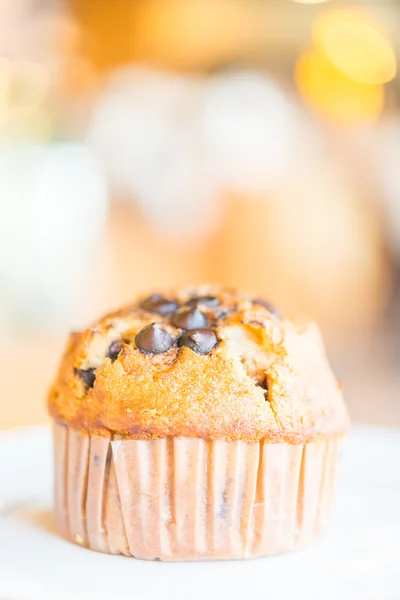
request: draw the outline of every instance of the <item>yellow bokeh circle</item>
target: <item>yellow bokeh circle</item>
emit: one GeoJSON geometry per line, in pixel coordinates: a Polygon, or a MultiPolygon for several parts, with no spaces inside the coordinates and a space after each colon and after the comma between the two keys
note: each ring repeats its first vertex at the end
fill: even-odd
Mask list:
{"type": "Polygon", "coordinates": [[[360,83],[348,78],[332,65],[324,53],[315,50],[311,50],[301,55],[296,64],[295,76],[298,89],[305,100],[312,108],[331,121],[345,124],[363,122],[377,119],[382,112],[384,100],[384,90],[382,85],[368,85],[360,83]]]}
{"type": "Polygon", "coordinates": [[[313,39],[315,47],[319,50],[324,52],[329,60],[342,74],[358,83],[369,84],[381,84],[392,80],[396,74],[396,57],[394,48],[388,35],[371,16],[361,10],[330,10],[323,13],[316,18],[313,28],[313,39]]]}

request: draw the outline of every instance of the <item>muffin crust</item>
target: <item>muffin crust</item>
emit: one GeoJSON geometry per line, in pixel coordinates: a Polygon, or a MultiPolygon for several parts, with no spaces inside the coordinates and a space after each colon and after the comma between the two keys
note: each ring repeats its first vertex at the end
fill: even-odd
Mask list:
{"type": "Polygon", "coordinates": [[[236,291],[215,286],[203,286],[140,298],[136,303],[108,315],[83,332],[71,334],[55,381],[50,391],[48,403],[51,416],[75,429],[102,436],[116,434],[128,439],[150,439],[170,436],[200,438],[207,440],[231,440],[299,443],[343,435],[347,428],[348,418],[340,387],[329,367],[318,327],[313,323],[299,323],[279,317],[279,313],[268,303],[236,291]],[[199,324],[200,328],[184,329],[199,324]]]}

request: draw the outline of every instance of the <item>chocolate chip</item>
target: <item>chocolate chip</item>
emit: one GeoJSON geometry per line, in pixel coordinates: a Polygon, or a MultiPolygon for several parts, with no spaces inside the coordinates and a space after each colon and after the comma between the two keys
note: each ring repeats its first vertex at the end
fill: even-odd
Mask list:
{"type": "Polygon", "coordinates": [[[252,304],[254,305],[258,305],[262,306],[268,310],[274,317],[279,318],[281,317],[280,313],[276,307],[270,302],[261,298],[257,298],[252,300],[252,304]]]}
{"type": "Polygon", "coordinates": [[[139,332],[135,338],[136,346],[144,353],[159,354],[167,351],[173,346],[174,342],[170,334],[157,323],[153,323],[146,327],[139,332]]]}
{"type": "Polygon", "coordinates": [[[92,388],[94,384],[95,380],[95,370],[94,368],[90,368],[85,370],[79,369],[75,369],[75,374],[82,379],[82,380],[85,384],[87,388],[92,388]]]}
{"type": "Polygon", "coordinates": [[[213,315],[217,320],[221,320],[228,316],[230,314],[232,314],[233,310],[221,306],[213,310],[213,315]]]}
{"type": "Polygon", "coordinates": [[[265,390],[264,394],[265,398],[265,400],[268,400],[268,379],[266,375],[265,378],[260,382],[258,384],[261,388],[265,390]]]}
{"type": "Polygon", "coordinates": [[[188,330],[207,327],[208,323],[207,317],[198,309],[194,307],[183,307],[176,312],[172,317],[171,322],[175,327],[188,330]]]}
{"type": "Polygon", "coordinates": [[[201,328],[188,331],[183,333],[179,340],[179,346],[185,346],[189,348],[198,354],[207,354],[215,347],[218,342],[217,338],[214,332],[210,329],[201,328]]]}
{"type": "Polygon", "coordinates": [[[199,296],[201,297],[197,297],[190,299],[187,303],[187,305],[196,307],[200,304],[201,304],[210,308],[214,308],[218,306],[219,306],[220,302],[218,298],[214,296],[199,296]]]}
{"type": "Polygon", "coordinates": [[[112,342],[111,346],[110,344],[109,350],[107,354],[107,357],[111,359],[113,363],[117,358],[123,347],[123,343],[120,339],[116,341],[112,342]]]}
{"type": "Polygon", "coordinates": [[[177,310],[179,306],[177,302],[167,299],[159,294],[153,294],[140,303],[140,307],[148,312],[156,313],[162,315],[166,315],[172,313],[177,310]]]}

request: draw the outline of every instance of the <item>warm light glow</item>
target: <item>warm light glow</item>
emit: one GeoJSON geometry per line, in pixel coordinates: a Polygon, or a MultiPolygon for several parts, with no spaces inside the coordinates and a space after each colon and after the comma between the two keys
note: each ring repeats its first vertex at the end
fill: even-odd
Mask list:
{"type": "Polygon", "coordinates": [[[303,4],[321,4],[326,2],[330,0],[292,0],[295,2],[303,4]]]}
{"type": "Polygon", "coordinates": [[[91,62],[83,57],[75,55],[77,56],[71,56],[65,61],[64,68],[64,82],[66,90],[70,93],[77,94],[87,91],[94,87],[97,81],[96,76],[96,72],[91,62]]]}
{"type": "Polygon", "coordinates": [[[127,62],[134,62],[155,65],[181,70],[192,70],[208,68],[213,65],[227,64],[251,56],[265,46],[265,26],[259,14],[263,11],[257,6],[265,4],[246,0],[137,0],[102,1],[98,0],[75,0],[74,5],[87,40],[85,47],[88,57],[98,71],[108,70],[127,62]]]}
{"type": "Polygon", "coordinates": [[[364,11],[360,9],[341,8],[339,9],[328,8],[318,14],[314,20],[312,27],[312,36],[314,45],[320,48],[324,46],[324,42],[326,35],[331,29],[344,23],[356,23],[369,25],[372,27],[376,25],[375,21],[364,11]]]}
{"type": "Polygon", "coordinates": [[[333,66],[323,53],[313,50],[303,54],[299,59],[296,66],[296,81],[300,92],[308,104],[318,112],[330,120],[340,123],[352,123],[375,120],[380,114],[383,107],[384,94],[383,85],[367,85],[359,83],[346,77],[333,66]]]}
{"type": "Polygon", "coordinates": [[[393,46],[388,36],[370,16],[362,11],[352,10],[334,10],[323,13],[317,17],[313,29],[313,37],[315,46],[324,52],[335,67],[344,75],[357,82],[367,84],[379,84],[387,82],[394,78],[396,74],[396,58],[393,46]]]}
{"type": "Polygon", "coordinates": [[[131,45],[138,59],[149,59],[156,62],[179,68],[195,68],[214,63],[231,61],[233,57],[247,55],[258,42],[257,34],[258,12],[249,7],[247,1],[239,0],[218,0],[218,2],[199,0],[184,1],[180,0],[154,0],[150,3],[146,0],[139,5],[140,9],[136,15],[135,35],[131,45]]]}

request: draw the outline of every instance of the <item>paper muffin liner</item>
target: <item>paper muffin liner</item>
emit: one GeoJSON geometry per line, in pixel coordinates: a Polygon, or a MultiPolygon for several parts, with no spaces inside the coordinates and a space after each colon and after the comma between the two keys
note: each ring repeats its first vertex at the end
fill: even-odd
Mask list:
{"type": "Polygon", "coordinates": [[[123,439],[117,436],[103,437],[81,433],[57,422],[54,426],[55,475],[55,515],[58,528],[63,536],[83,546],[102,552],[132,556],[143,559],[181,560],[235,559],[256,557],[284,553],[310,543],[323,529],[330,511],[339,440],[335,439],[294,445],[286,444],[232,442],[173,437],[148,441],[123,439]]]}

